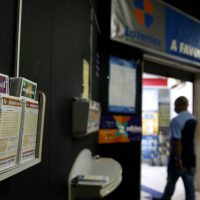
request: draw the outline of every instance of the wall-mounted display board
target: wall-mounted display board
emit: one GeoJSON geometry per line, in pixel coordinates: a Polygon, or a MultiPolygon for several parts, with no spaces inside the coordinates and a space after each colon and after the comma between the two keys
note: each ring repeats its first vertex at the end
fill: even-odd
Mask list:
{"type": "Polygon", "coordinates": [[[161,1],[157,0],[150,0],[146,1],[140,0],[112,0],[111,23],[111,39],[119,42],[128,44],[142,49],[146,52],[154,53],[159,55],[172,58],[178,60],[199,65],[200,61],[200,21],[191,17],[167,4],[161,1]]]}
{"type": "MultiPolygon", "coordinates": [[[[20,94],[23,93],[22,87],[28,85],[26,84],[24,85],[22,80],[18,85],[21,92],[13,96],[7,93],[5,87],[9,85],[9,80],[10,79],[6,80],[7,76],[0,75],[1,84],[2,88],[0,96],[0,181],[5,179],[18,173],[32,166],[41,162],[42,149],[43,133],[45,110],[46,98],[44,93],[38,91],[38,96],[37,101],[32,99],[33,95],[28,96],[20,94]]],[[[30,87],[34,89],[34,99],[36,96],[36,92],[35,87],[30,86],[28,90],[29,94],[33,94],[30,89],[30,87]]],[[[24,79],[29,86],[29,81],[28,79],[24,79]]],[[[14,93],[17,92],[12,89],[9,91],[14,93]]]]}
{"type": "Polygon", "coordinates": [[[9,96],[7,97],[1,97],[0,101],[6,103],[1,103],[0,114],[1,119],[0,130],[0,181],[5,179],[16,174],[41,162],[42,154],[43,131],[45,111],[46,98],[44,93],[39,93],[39,104],[30,107],[24,108],[27,109],[24,114],[20,115],[22,109],[20,105],[22,104],[19,98],[9,96]],[[31,125],[31,129],[30,126],[27,130],[27,125],[32,119],[31,125]],[[35,112],[33,109],[39,110],[35,112]],[[31,118],[27,120],[28,116],[31,118]],[[25,121],[26,124],[22,123],[25,121]],[[20,132],[19,129],[19,124],[20,126],[20,132]],[[20,121],[20,117],[22,118],[20,121]]]}
{"type": "Polygon", "coordinates": [[[110,59],[110,70],[109,75],[108,106],[108,110],[109,112],[120,113],[133,113],[135,112],[136,102],[136,71],[138,64],[132,60],[132,61],[125,60],[120,58],[111,56],[110,59]]]}

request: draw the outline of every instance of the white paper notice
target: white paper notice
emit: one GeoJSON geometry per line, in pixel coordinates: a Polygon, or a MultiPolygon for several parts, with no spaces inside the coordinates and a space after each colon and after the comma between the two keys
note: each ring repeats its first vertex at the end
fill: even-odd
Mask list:
{"type": "Polygon", "coordinates": [[[110,68],[110,73],[109,92],[109,106],[113,107],[113,106],[117,108],[118,107],[122,108],[122,113],[123,111],[123,107],[126,111],[126,108],[130,110],[134,109],[135,107],[136,87],[136,69],[129,66],[117,64],[115,63],[111,63],[110,68]]]}

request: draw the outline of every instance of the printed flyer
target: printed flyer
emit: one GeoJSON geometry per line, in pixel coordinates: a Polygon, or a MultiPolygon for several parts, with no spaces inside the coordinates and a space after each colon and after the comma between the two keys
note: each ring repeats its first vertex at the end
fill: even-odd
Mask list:
{"type": "Polygon", "coordinates": [[[36,95],[37,87],[37,83],[36,83],[24,78],[22,78],[21,93],[21,97],[29,98],[31,99],[35,99],[36,95]]]}
{"type": "Polygon", "coordinates": [[[0,171],[6,169],[15,165],[17,157],[18,145],[20,131],[21,115],[22,107],[22,103],[20,99],[16,97],[12,97],[2,96],[1,94],[0,99],[0,171]]]}
{"type": "Polygon", "coordinates": [[[0,73],[0,94],[9,94],[9,77],[7,75],[3,74],[0,73]]]}
{"type": "Polygon", "coordinates": [[[36,142],[37,133],[38,115],[39,106],[37,101],[32,101],[28,100],[30,101],[26,101],[23,106],[23,122],[22,135],[21,150],[20,163],[24,162],[28,160],[33,159],[35,158],[36,142]]]}
{"type": "Polygon", "coordinates": [[[139,116],[132,116],[112,115],[105,115],[107,116],[102,116],[100,124],[100,127],[98,141],[99,144],[108,143],[121,143],[126,142],[137,141],[141,140],[141,117],[139,116]]]}

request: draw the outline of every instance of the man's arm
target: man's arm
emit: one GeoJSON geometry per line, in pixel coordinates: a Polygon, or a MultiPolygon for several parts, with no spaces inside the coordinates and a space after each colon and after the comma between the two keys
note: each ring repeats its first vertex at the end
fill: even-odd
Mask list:
{"type": "Polygon", "coordinates": [[[182,153],[182,144],[181,139],[179,139],[173,138],[172,141],[173,148],[174,152],[176,168],[179,170],[183,169],[182,161],[181,157],[182,153]]]}

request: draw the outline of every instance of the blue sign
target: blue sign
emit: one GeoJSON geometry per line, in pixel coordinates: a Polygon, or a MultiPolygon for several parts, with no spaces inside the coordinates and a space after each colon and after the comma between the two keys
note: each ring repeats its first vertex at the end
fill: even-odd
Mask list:
{"type": "Polygon", "coordinates": [[[184,14],[176,9],[156,0],[126,0],[120,1],[112,0],[111,27],[111,39],[124,43],[132,45],[145,50],[146,51],[153,52],[160,55],[173,56],[173,58],[194,63],[194,62],[199,64],[200,60],[200,22],[189,16],[184,14]]]}
{"type": "Polygon", "coordinates": [[[149,135],[145,135],[145,137],[143,134],[142,139],[142,157],[145,159],[150,159],[157,158],[158,156],[158,136],[149,135]]]}
{"type": "Polygon", "coordinates": [[[166,7],[166,29],[167,33],[166,38],[167,49],[166,52],[173,55],[187,59],[191,59],[195,61],[200,61],[200,24],[196,21],[192,20],[184,15],[170,8],[166,7]]]}

